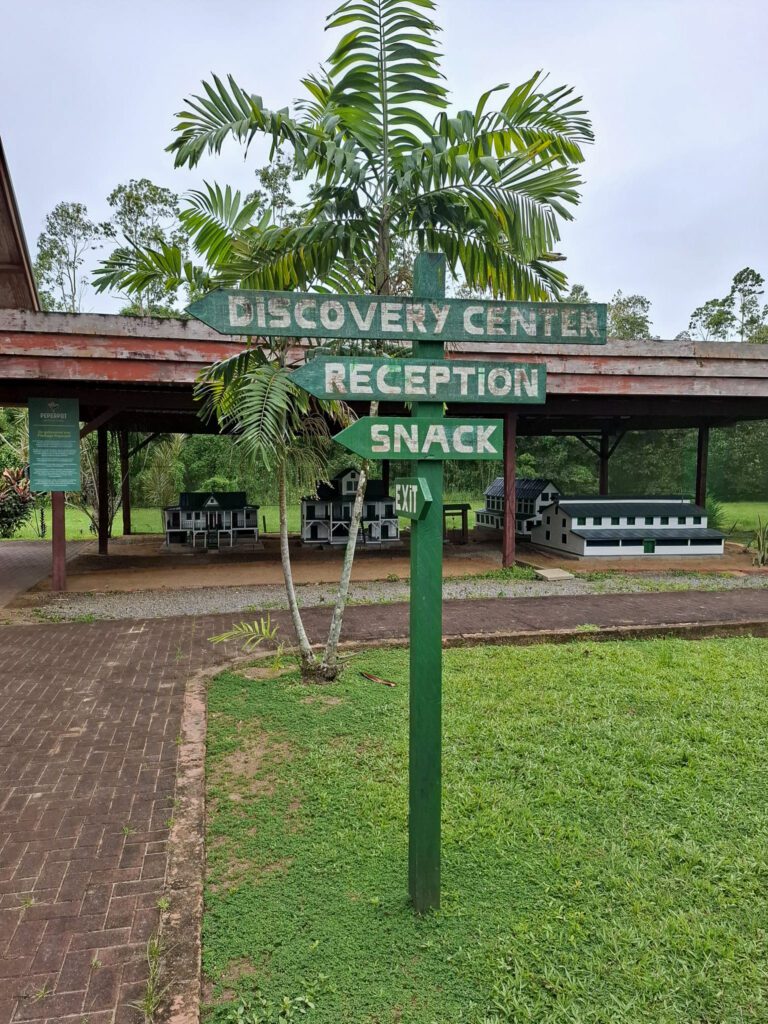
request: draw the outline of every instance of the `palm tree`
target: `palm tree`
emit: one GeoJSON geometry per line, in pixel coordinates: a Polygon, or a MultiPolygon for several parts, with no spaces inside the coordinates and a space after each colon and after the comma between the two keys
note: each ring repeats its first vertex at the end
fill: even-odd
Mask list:
{"type": "MultiPolygon", "coordinates": [[[[172,150],[176,165],[194,167],[205,153],[219,153],[226,139],[235,139],[247,148],[259,136],[271,140],[272,156],[289,150],[295,173],[310,180],[310,195],[295,224],[280,224],[227,189],[211,186],[194,194],[181,219],[206,267],[197,266],[176,249],[115,251],[97,276],[99,287],[139,288],[161,276],[170,289],[185,285],[193,295],[218,285],[273,289],[320,288],[388,294],[393,288],[393,250],[408,244],[444,253],[451,272],[469,287],[507,298],[541,300],[558,295],[567,282],[556,251],[560,220],[571,220],[581,182],[577,167],[593,137],[588,117],[570,87],[548,88],[540,71],[514,89],[502,84],[484,93],[474,108],[449,115],[432,0],[345,0],[328,18],[326,27],[343,33],[323,69],[303,80],[305,95],[293,108],[270,109],[230,77],[203,82],[203,94],[189,99],[179,115],[172,150]],[[504,95],[497,110],[488,105],[496,92],[504,95]]],[[[329,677],[336,672],[336,653],[369,467],[362,465],[336,609],[323,664],[329,677]]]]}

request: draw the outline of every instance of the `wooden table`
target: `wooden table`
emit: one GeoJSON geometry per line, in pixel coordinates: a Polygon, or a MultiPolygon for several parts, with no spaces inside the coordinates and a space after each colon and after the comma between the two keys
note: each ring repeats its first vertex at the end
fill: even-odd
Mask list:
{"type": "Polygon", "coordinates": [[[447,538],[447,520],[449,516],[461,515],[461,539],[459,543],[464,544],[468,544],[468,513],[471,508],[470,503],[445,503],[443,506],[444,530],[444,538],[447,538]]]}

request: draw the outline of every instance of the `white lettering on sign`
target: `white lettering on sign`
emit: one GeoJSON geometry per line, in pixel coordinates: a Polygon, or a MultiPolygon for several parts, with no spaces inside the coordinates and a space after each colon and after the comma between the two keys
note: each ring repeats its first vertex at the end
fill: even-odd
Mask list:
{"type": "Polygon", "coordinates": [[[499,450],[493,442],[493,436],[498,429],[495,425],[469,424],[452,425],[448,423],[421,424],[422,434],[418,422],[410,424],[400,423],[393,424],[373,423],[370,428],[371,452],[377,455],[397,455],[406,452],[422,455],[434,455],[437,448],[444,454],[458,453],[467,455],[487,453],[497,454],[499,450]]]}
{"type": "Polygon", "coordinates": [[[417,510],[417,496],[418,492],[417,485],[413,484],[395,484],[395,508],[397,512],[408,513],[415,515],[417,510]]]}
{"type": "MultiPolygon", "coordinates": [[[[486,394],[498,399],[535,398],[539,396],[540,380],[539,367],[515,364],[489,366],[452,362],[419,362],[412,360],[371,361],[352,359],[340,360],[322,359],[324,391],[346,398],[365,397],[375,394],[399,396],[403,398],[432,398],[437,400],[450,401],[458,396],[483,398],[486,394]]],[[[335,314],[326,310],[326,316],[335,314]]]]}
{"type": "Polygon", "coordinates": [[[310,320],[307,314],[310,310],[316,311],[316,301],[313,299],[303,299],[296,302],[295,317],[297,325],[302,328],[309,329],[316,327],[317,325],[316,321],[310,320]]]}
{"type": "MultiPolygon", "coordinates": [[[[326,296],[294,293],[234,291],[217,297],[212,326],[233,333],[275,332],[284,336],[373,337],[431,337],[436,340],[523,341],[532,338],[598,343],[605,339],[604,306],[568,303],[518,303],[476,300],[423,301],[391,296],[326,296]]],[[[192,305],[201,307],[201,319],[210,322],[202,311],[210,299],[205,297],[192,305]]]]}
{"type": "Polygon", "coordinates": [[[242,327],[247,327],[253,319],[253,309],[251,303],[247,300],[235,295],[229,295],[229,318],[231,326],[242,327]]]}
{"type": "Polygon", "coordinates": [[[362,316],[355,302],[349,302],[350,310],[356,325],[361,331],[369,331],[375,314],[376,309],[375,305],[370,304],[366,314],[362,316]]]}

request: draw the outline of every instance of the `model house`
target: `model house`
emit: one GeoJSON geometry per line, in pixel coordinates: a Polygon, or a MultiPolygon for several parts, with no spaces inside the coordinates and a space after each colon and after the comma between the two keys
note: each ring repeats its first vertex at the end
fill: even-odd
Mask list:
{"type": "Polygon", "coordinates": [[[639,556],[722,555],[724,550],[724,534],[708,527],[706,510],[688,501],[677,497],[661,498],[602,498],[588,497],[563,499],[543,509],[542,521],[532,529],[531,540],[538,545],[576,556],[639,556]]]}
{"type": "MultiPolygon", "coordinates": [[[[329,483],[320,483],[314,496],[302,498],[301,538],[305,544],[346,544],[349,534],[352,510],[359,479],[359,471],[352,467],[341,472],[329,483]]],[[[362,518],[360,539],[365,543],[378,544],[397,541],[400,537],[398,520],[394,510],[394,500],[386,491],[382,480],[368,480],[362,518]]]]}
{"type": "Polygon", "coordinates": [[[185,543],[206,548],[233,545],[236,540],[244,537],[256,542],[258,538],[258,505],[248,505],[245,492],[182,492],[179,497],[179,504],[164,509],[166,544],[185,543]]]}
{"type": "MultiPolygon", "coordinates": [[[[532,528],[540,522],[542,509],[560,497],[558,489],[552,481],[544,478],[521,478],[516,480],[515,490],[516,494],[515,527],[516,534],[522,537],[530,537],[532,528]]],[[[475,511],[477,526],[500,530],[503,528],[504,506],[504,477],[497,477],[484,492],[485,508],[475,511]]]]}

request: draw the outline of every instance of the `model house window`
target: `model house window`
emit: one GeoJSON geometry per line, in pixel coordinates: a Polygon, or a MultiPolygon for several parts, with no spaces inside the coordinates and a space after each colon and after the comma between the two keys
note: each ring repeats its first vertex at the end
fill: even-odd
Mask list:
{"type": "Polygon", "coordinates": [[[667,516],[664,516],[660,517],[660,524],[663,525],[668,525],[669,523],[669,517],[667,516]]]}
{"type": "Polygon", "coordinates": [[[545,539],[548,540],[550,539],[550,532],[548,529],[545,533],[545,539]]]}
{"type": "Polygon", "coordinates": [[[394,506],[391,504],[387,504],[385,507],[384,514],[386,518],[393,518],[394,514],[394,506]]]}
{"type": "Polygon", "coordinates": [[[316,514],[316,510],[314,505],[306,505],[306,517],[309,519],[314,519],[316,514]]]}
{"type": "Polygon", "coordinates": [[[357,486],[357,482],[356,477],[353,475],[345,479],[344,483],[344,487],[345,493],[350,493],[355,491],[357,486]]]}
{"type": "Polygon", "coordinates": [[[564,517],[562,520],[562,527],[565,528],[567,524],[567,521],[564,517]]]}
{"type": "Polygon", "coordinates": [[[628,517],[627,518],[627,525],[634,525],[636,521],[635,517],[634,516],[630,516],[628,517]]]}
{"type": "Polygon", "coordinates": [[[702,517],[700,516],[694,516],[693,519],[693,523],[696,525],[700,525],[702,521],[702,517]]]}
{"type": "Polygon", "coordinates": [[[376,506],[372,504],[368,504],[366,507],[366,518],[371,519],[376,518],[376,506]]]}
{"type": "Polygon", "coordinates": [[[593,525],[597,526],[602,525],[602,517],[597,516],[599,517],[593,517],[593,525]]]}
{"type": "Polygon", "coordinates": [[[550,496],[548,492],[543,492],[541,495],[541,499],[542,501],[546,501],[548,500],[550,496]]]}
{"type": "Polygon", "coordinates": [[[678,524],[681,525],[685,525],[686,523],[686,517],[684,516],[679,516],[677,520],[678,524]]]}
{"type": "Polygon", "coordinates": [[[561,538],[561,542],[564,544],[568,543],[567,542],[567,536],[566,534],[562,534],[561,538]]]}
{"type": "Polygon", "coordinates": [[[619,525],[620,523],[620,517],[619,517],[613,516],[615,517],[611,517],[611,524],[614,525],[619,525]]]}
{"type": "Polygon", "coordinates": [[[646,516],[645,519],[645,525],[653,525],[654,521],[654,517],[652,516],[646,516]]]}
{"type": "Polygon", "coordinates": [[[586,517],[578,517],[577,520],[577,525],[583,526],[586,525],[586,517]]]}

